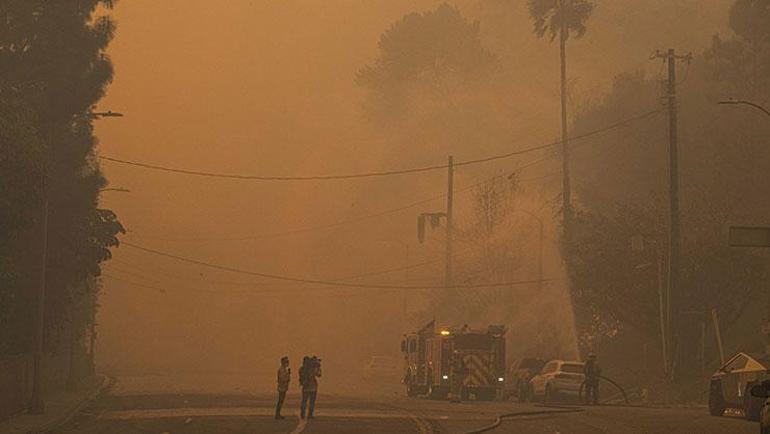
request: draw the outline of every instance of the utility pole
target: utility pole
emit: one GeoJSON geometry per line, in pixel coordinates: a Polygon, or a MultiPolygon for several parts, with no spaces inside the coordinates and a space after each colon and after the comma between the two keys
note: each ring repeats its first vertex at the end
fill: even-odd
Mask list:
{"type": "Polygon", "coordinates": [[[444,286],[447,291],[453,284],[453,203],[454,189],[453,185],[454,171],[454,164],[453,155],[448,157],[447,195],[445,212],[441,212],[421,213],[418,217],[417,238],[421,244],[424,240],[426,219],[432,228],[438,227],[441,218],[445,218],[446,224],[445,249],[445,267],[444,286]]]}
{"type": "MultiPolygon", "coordinates": [[[[94,375],[95,371],[95,354],[96,332],[96,315],[94,311],[94,316],[91,320],[89,326],[90,330],[89,335],[89,350],[88,354],[89,358],[89,373],[94,375]]],[[[94,301],[94,305],[93,309],[96,310],[96,301],[94,301]]]]}
{"type": "Polygon", "coordinates": [[[445,287],[448,288],[452,286],[453,266],[452,262],[453,224],[453,195],[454,191],[453,186],[453,181],[454,169],[453,156],[448,156],[448,183],[446,207],[446,246],[445,269],[445,287]]]}
{"type": "Polygon", "coordinates": [[[70,316],[69,333],[68,370],[67,379],[65,385],[65,391],[72,392],[77,389],[77,376],[75,364],[76,362],[76,357],[75,353],[78,347],[76,327],[75,328],[76,321],[75,314],[71,308],[70,316]]]}
{"type": "Polygon", "coordinates": [[[43,180],[41,212],[41,237],[40,268],[37,294],[34,339],[33,370],[32,394],[29,406],[30,414],[43,414],[45,410],[45,406],[42,396],[42,364],[45,312],[45,294],[47,262],[48,230],[48,205],[49,207],[48,195],[47,180],[43,180]]]}
{"type": "Polygon", "coordinates": [[[670,340],[668,337],[670,328],[670,297],[665,299],[664,292],[664,279],[663,275],[664,267],[664,256],[660,245],[656,243],[655,245],[657,260],[657,266],[656,271],[658,295],[659,312],[663,365],[663,370],[665,378],[669,376],[669,351],[668,351],[670,340]]]}
{"type": "Polygon", "coordinates": [[[543,261],[544,237],[544,227],[542,219],[538,218],[538,226],[539,230],[538,239],[538,246],[537,269],[538,281],[537,285],[538,289],[538,293],[542,296],[543,282],[544,278],[543,261]]]}
{"type": "MultiPolygon", "coordinates": [[[[761,247],[766,248],[770,247],[770,227],[760,227],[732,226],[730,229],[730,245],[738,247],[761,247]]],[[[767,293],[765,310],[766,311],[765,322],[761,327],[762,332],[765,336],[765,350],[766,354],[770,355],[770,293],[767,293]]],[[[731,99],[718,102],[718,104],[743,105],[749,106],[762,112],[766,115],[770,117],[770,110],[757,103],[751,101],[731,99]]]]}
{"type": "MultiPolygon", "coordinates": [[[[408,296],[407,289],[402,289],[402,326],[405,331],[408,324],[408,301],[407,303],[408,296]]],[[[405,276],[405,285],[408,285],[409,280],[410,276],[409,269],[409,259],[410,249],[408,243],[404,243],[405,249],[405,268],[404,272],[405,276]]]]}
{"type": "MultiPolygon", "coordinates": [[[[669,244],[667,290],[668,308],[669,340],[673,341],[672,331],[681,332],[680,324],[673,326],[671,321],[672,311],[682,307],[675,300],[681,300],[681,297],[673,297],[678,289],[679,275],[680,222],[679,209],[678,145],[678,121],[676,87],[676,64],[678,60],[690,62],[693,55],[689,54],[682,56],[676,55],[675,49],[668,49],[666,53],[656,52],[652,59],[664,59],[668,66],[668,79],[666,95],[669,117],[669,160],[668,164],[669,172],[669,244]]],[[[682,354],[682,351],[672,351],[673,354],[682,354]]],[[[674,345],[669,345],[670,350],[674,345]]]]}
{"type": "MultiPolygon", "coordinates": [[[[34,347],[33,364],[32,392],[28,411],[33,414],[44,414],[45,408],[42,386],[42,361],[44,346],[45,322],[45,302],[48,244],[49,202],[49,181],[46,174],[42,179],[41,234],[40,268],[35,314],[34,347]]],[[[106,117],[123,117],[122,113],[110,111],[104,112],[90,112],[81,114],[81,118],[94,120],[106,117]]],[[[54,131],[48,131],[49,146],[53,146],[54,131]]]]}
{"type": "MultiPolygon", "coordinates": [[[[563,206],[563,225],[565,234],[567,234],[567,241],[568,243],[572,217],[571,196],[570,165],[570,158],[568,141],[567,106],[567,74],[566,43],[569,35],[566,19],[561,19],[560,38],[560,73],[561,85],[560,83],[561,103],[562,157],[563,193],[562,191],[563,206]]],[[[566,0],[561,0],[560,5],[563,15],[567,13],[566,0]]]]}

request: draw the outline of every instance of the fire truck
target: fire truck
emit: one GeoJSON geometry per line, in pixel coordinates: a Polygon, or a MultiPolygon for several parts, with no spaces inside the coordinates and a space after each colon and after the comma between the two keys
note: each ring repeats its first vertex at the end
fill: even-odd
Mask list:
{"type": "Polygon", "coordinates": [[[461,382],[461,399],[492,400],[501,396],[504,388],[505,358],[505,330],[503,326],[491,325],[484,329],[472,329],[468,327],[436,329],[434,320],[416,332],[404,335],[401,346],[406,368],[404,380],[408,396],[426,396],[433,399],[448,399],[455,381],[461,382]],[[460,359],[465,370],[452,369],[458,365],[460,359]],[[462,374],[462,378],[455,377],[462,374]]]}

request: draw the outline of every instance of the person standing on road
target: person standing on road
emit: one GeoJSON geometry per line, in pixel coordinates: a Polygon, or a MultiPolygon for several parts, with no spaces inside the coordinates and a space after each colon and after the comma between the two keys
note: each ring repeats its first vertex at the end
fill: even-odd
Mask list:
{"type": "Polygon", "coordinates": [[[598,405],[599,399],[599,384],[601,372],[601,369],[596,359],[596,354],[590,353],[584,366],[585,384],[585,389],[586,403],[594,405],[598,405]]]}
{"type": "Polygon", "coordinates": [[[317,378],[321,377],[321,360],[315,356],[313,356],[307,360],[303,367],[301,377],[302,393],[301,410],[300,414],[302,419],[304,419],[306,414],[309,419],[314,418],[314,411],[318,388],[318,382],[317,378]]]}
{"type": "Polygon", "coordinates": [[[291,372],[289,365],[289,360],[287,356],[283,356],[280,361],[281,365],[277,372],[277,384],[278,398],[275,411],[275,420],[281,420],[286,418],[281,415],[281,410],[289,387],[291,372]]]}
{"type": "Polygon", "coordinates": [[[305,374],[305,370],[306,370],[309,363],[310,358],[308,356],[304,356],[303,359],[302,364],[299,369],[298,376],[298,378],[299,386],[302,387],[304,383],[305,374]]]}

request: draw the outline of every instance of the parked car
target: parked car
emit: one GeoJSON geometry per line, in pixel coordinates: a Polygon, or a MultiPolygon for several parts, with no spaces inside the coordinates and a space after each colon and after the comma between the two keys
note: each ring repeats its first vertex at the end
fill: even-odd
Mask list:
{"type": "Polygon", "coordinates": [[[760,430],[760,434],[770,434],[770,380],[764,380],[762,383],[753,385],[750,391],[753,398],[760,399],[763,403],[759,413],[760,430]]]}
{"type": "Polygon", "coordinates": [[[529,381],[538,373],[539,373],[545,364],[544,360],[536,358],[522,358],[514,361],[508,368],[505,379],[504,394],[505,399],[515,396],[522,402],[526,401],[530,395],[529,388],[529,381]]]}
{"type": "Polygon", "coordinates": [[[770,363],[768,356],[753,356],[749,354],[740,352],[732,357],[712,375],[709,390],[709,413],[714,416],[722,416],[727,408],[735,408],[743,411],[748,420],[758,421],[764,400],[752,396],[751,391],[752,386],[760,383],[768,378],[768,370],[770,363]]]}
{"type": "Polygon", "coordinates": [[[553,360],[545,364],[541,371],[530,380],[530,397],[534,400],[541,400],[545,403],[549,403],[564,400],[578,400],[581,387],[584,381],[584,363],[575,361],[553,360]]]}
{"type": "Polygon", "coordinates": [[[376,382],[395,382],[397,385],[402,376],[402,371],[400,368],[398,359],[387,356],[372,356],[368,363],[364,366],[363,375],[364,379],[368,380],[372,380],[376,382]]]}

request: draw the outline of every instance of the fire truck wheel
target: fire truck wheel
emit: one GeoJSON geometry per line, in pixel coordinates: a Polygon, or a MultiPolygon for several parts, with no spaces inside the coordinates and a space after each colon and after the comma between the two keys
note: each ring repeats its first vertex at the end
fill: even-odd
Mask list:
{"type": "Polygon", "coordinates": [[[469,400],[470,394],[469,390],[465,387],[464,386],[461,390],[461,400],[465,401],[469,400]]]}

